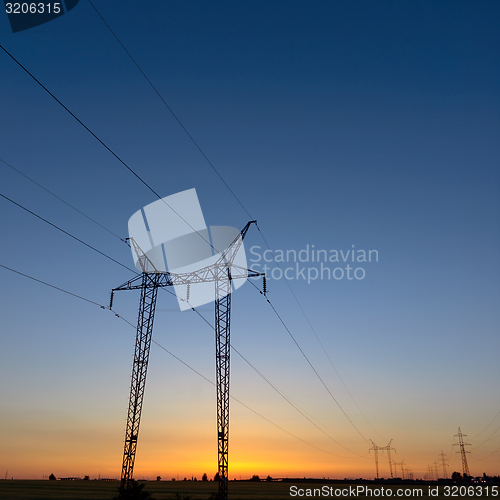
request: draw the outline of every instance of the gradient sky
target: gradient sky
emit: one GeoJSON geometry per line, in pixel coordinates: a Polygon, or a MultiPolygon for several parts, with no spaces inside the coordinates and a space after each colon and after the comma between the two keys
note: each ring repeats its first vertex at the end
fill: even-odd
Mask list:
{"type": "MultiPolygon", "coordinates": [[[[232,354],[231,393],[279,428],[234,401],[231,405],[230,477],[271,476],[374,477],[374,462],[366,438],[383,447],[392,439],[397,462],[403,460],[421,478],[443,449],[453,470],[462,470],[453,437],[460,426],[472,445],[469,463],[471,474],[500,474],[499,313],[500,286],[499,63],[499,3],[494,1],[218,2],[123,2],[98,0],[94,3],[259,226],[273,249],[378,250],[378,262],[364,263],[364,280],[291,280],[291,286],[332,362],[334,369],[283,280],[269,280],[269,297],[356,430],[327,392],[261,295],[248,283],[233,296],[232,344],[330,437],[296,411],[236,354],[232,354]]],[[[16,477],[80,475],[119,477],[135,331],[114,314],[0,268],[1,285],[0,414],[1,430],[0,473],[16,477]]],[[[12,35],[5,15],[0,15],[0,43],[163,196],[196,187],[207,224],[243,227],[249,218],[152,90],[86,0],[82,0],[70,13],[39,27],[12,35]]],[[[156,198],[2,51],[0,55],[1,158],[124,238],[129,216],[156,198]]],[[[213,476],[217,465],[215,390],[211,384],[153,344],[134,476],[213,476]]],[[[1,264],[107,305],[110,291],[133,275],[1,198],[1,264]]],[[[125,264],[133,266],[129,249],[121,242],[0,162],[0,192],[125,264]]],[[[211,380],[215,380],[213,330],[193,312],[179,312],[175,298],[160,292],[153,339],[211,380]]],[[[115,310],[135,324],[139,294],[123,291],[115,296],[115,310]]],[[[252,227],[245,241],[248,257],[267,248],[259,232],[252,227]]],[[[213,304],[198,310],[213,323],[213,304]]],[[[386,461],[381,457],[381,476],[389,474],[386,461]]]]}

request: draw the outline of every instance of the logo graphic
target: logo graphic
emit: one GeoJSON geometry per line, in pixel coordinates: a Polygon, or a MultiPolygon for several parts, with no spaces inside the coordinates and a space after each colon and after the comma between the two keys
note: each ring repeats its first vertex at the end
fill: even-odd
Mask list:
{"type": "Polygon", "coordinates": [[[185,310],[205,304],[227,295],[244,284],[248,275],[246,256],[240,231],[234,227],[222,226],[207,227],[195,189],[190,189],[158,200],[146,206],[132,215],[129,220],[128,225],[134,263],[138,271],[150,273],[169,273],[176,276],[173,282],[180,309],[185,310]],[[217,291],[215,275],[220,275],[221,268],[227,281],[230,277],[239,279],[231,279],[225,292],[217,291]]]}
{"type": "Polygon", "coordinates": [[[63,15],[72,9],[78,4],[79,0],[65,0],[45,2],[29,1],[14,2],[9,0],[4,0],[5,7],[11,27],[13,33],[32,28],[53,20],[63,15]]]}

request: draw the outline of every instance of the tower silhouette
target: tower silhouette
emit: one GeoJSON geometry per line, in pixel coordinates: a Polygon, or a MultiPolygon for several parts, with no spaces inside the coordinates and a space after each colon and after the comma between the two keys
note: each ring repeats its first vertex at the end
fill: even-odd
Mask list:
{"type": "Polygon", "coordinates": [[[463,434],[462,433],[460,427],[458,429],[458,434],[453,437],[458,437],[458,443],[454,443],[453,446],[459,446],[460,450],[456,452],[461,454],[462,461],[463,477],[470,476],[468,464],[467,460],[467,456],[466,454],[471,452],[465,449],[465,446],[472,446],[468,443],[465,443],[463,438],[468,436],[463,434]]]}

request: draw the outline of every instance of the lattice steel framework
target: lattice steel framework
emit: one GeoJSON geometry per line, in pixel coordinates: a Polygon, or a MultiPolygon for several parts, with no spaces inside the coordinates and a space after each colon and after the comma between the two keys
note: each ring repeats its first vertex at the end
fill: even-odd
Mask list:
{"type": "Polygon", "coordinates": [[[396,451],[395,449],[391,447],[392,439],[391,439],[387,445],[383,447],[380,447],[376,445],[375,444],[372,440],[369,441],[373,444],[372,448],[368,451],[374,451],[375,458],[376,472],[376,478],[379,479],[379,470],[378,455],[378,451],[382,451],[387,450],[388,454],[388,459],[390,471],[391,478],[393,478],[393,474],[391,454],[391,450],[396,451]]]}
{"type": "Polygon", "coordinates": [[[374,451],[374,455],[376,468],[376,478],[379,479],[379,475],[378,456],[378,451],[381,449],[371,440],[370,440],[373,446],[372,447],[369,451],[374,451]]]}
{"type": "Polygon", "coordinates": [[[453,446],[459,446],[460,451],[456,452],[461,454],[462,462],[463,473],[464,477],[466,476],[470,476],[466,453],[471,453],[465,449],[465,446],[472,446],[468,443],[465,443],[463,438],[468,436],[463,434],[462,433],[460,427],[458,429],[458,434],[453,437],[458,437],[459,442],[454,444],[453,446]]]}
{"type": "Polygon", "coordinates": [[[448,461],[445,454],[444,453],[442,449],[440,454],[440,456],[439,454],[442,470],[443,476],[441,477],[446,478],[448,477],[447,469],[448,461]]]}
{"type": "Polygon", "coordinates": [[[220,280],[216,280],[216,297],[221,297],[216,300],[215,309],[216,364],[217,411],[218,447],[219,500],[226,500],[228,493],[228,456],[229,434],[229,395],[230,373],[230,320],[231,298],[230,289],[231,285],[230,276],[222,275],[220,280]]]}
{"type": "Polygon", "coordinates": [[[400,466],[401,474],[401,479],[405,479],[405,477],[404,470],[405,472],[404,463],[404,458],[401,462],[397,462],[394,460],[392,461],[394,466],[394,473],[397,474],[397,468],[398,464],[400,466]]]}
{"type": "Polygon", "coordinates": [[[393,478],[392,460],[391,459],[391,450],[396,451],[395,448],[391,448],[392,439],[391,439],[387,446],[382,448],[383,450],[387,450],[388,459],[390,471],[391,478],[393,478]]]}
{"type": "Polygon", "coordinates": [[[121,491],[128,489],[132,480],[137,444],[146,380],[148,362],[152,336],[156,299],[161,275],[143,273],[141,277],[142,281],[140,302],[136,335],[134,358],[132,372],[130,393],[125,438],[121,477],[121,491]]]}
{"type": "Polygon", "coordinates": [[[257,221],[250,221],[245,227],[215,264],[190,273],[180,274],[168,273],[142,273],[113,290],[111,298],[111,308],[114,291],[125,290],[141,290],[141,294],[130,395],[121,478],[121,498],[131,486],[146,379],[157,294],[158,288],[176,285],[186,285],[210,282],[214,283],[216,294],[215,308],[216,368],[218,451],[219,500],[227,500],[228,488],[229,403],[230,359],[230,331],[231,283],[233,279],[261,276],[261,273],[233,266],[233,261],[251,224],[257,221]]]}

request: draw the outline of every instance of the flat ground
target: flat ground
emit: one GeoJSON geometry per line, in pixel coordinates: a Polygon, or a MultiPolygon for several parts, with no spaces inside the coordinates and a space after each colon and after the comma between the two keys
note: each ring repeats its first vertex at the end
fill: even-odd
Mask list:
{"type": "MultiPolygon", "coordinates": [[[[15,480],[0,480],[0,500],[111,500],[117,495],[119,482],[91,481],[53,481],[15,480]]],[[[151,492],[152,497],[156,500],[209,500],[210,496],[217,491],[217,483],[212,482],[170,481],[146,481],[145,491],[151,492]]],[[[229,487],[229,500],[271,500],[290,499],[289,492],[290,483],[266,483],[230,482],[229,487]]]]}
{"type": "MultiPolygon", "coordinates": [[[[0,480],[0,500],[112,500],[117,494],[119,482],[91,481],[73,481],[0,480]]],[[[349,487],[355,489],[356,485],[341,483],[318,483],[268,482],[253,483],[249,482],[229,482],[229,500],[283,500],[317,498],[358,498],[356,495],[349,494],[349,487]],[[323,486],[334,488],[332,492],[321,495],[323,486]],[[296,495],[291,495],[293,485],[296,489],[296,495]]],[[[480,492],[477,485],[473,486],[474,490],[456,491],[455,495],[445,495],[443,486],[439,486],[439,496],[430,495],[428,484],[415,483],[395,486],[389,486],[377,484],[364,484],[364,488],[372,490],[371,494],[361,494],[359,498],[372,498],[376,497],[445,499],[454,496],[464,498],[475,498],[479,496],[486,498],[500,498],[500,486],[496,486],[498,493],[494,495],[491,484],[488,491],[483,484],[480,492]],[[392,489],[392,494],[388,494],[388,489],[392,489]]],[[[209,500],[211,494],[217,491],[217,484],[213,482],[152,481],[146,483],[145,491],[149,491],[155,500],[209,500]]],[[[436,485],[430,485],[431,489],[435,490],[436,485]]]]}

